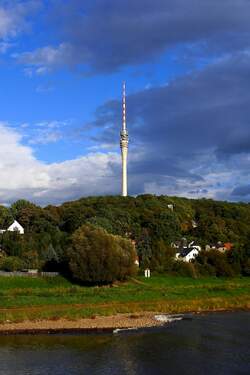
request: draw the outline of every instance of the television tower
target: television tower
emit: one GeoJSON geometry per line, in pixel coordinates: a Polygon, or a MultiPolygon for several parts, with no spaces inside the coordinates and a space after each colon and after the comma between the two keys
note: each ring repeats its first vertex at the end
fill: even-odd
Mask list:
{"type": "Polygon", "coordinates": [[[122,162],[122,196],[126,197],[127,195],[127,164],[128,144],[129,140],[126,125],[126,90],[125,81],[123,84],[122,106],[122,128],[120,134],[120,143],[122,162]]]}

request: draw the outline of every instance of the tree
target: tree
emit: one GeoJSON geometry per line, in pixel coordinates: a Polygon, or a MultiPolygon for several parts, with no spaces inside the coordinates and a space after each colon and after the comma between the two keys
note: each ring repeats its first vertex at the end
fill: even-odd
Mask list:
{"type": "Polygon", "coordinates": [[[20,271],[24,268],[25,264],[19,257],[12,256],[8,256],[8,257],[1,258],[0,263],[0,269],[5,271],[12,272],[16,271],[20,271]]]}
{"type": "Polygon", "coordinates": [[[43,253],[44,264],[43,269],[46,271],[58,271],[59,261],[59,257],[56,251],[51,243],[50,243],[47,249],[43,253]]]}
{"type": "Polygon", "coordinates": [[[98,284],[107,283],[111,283],[117,280],[123,280],[135,272],[135,267],[134,263],[136,254],[135,253],[134,247],[130,241],[119,236],[115,236],[107,233],[104,229],[87,225],[83,225],[73,233],[71,245],[67,252],[68,256],[69,264],[70,269],[74,278],[86,283],[94,283],[98,284]]]}
{"type": "Polygon", "coordinates": [[[213,270],[215,275],[221,277],[219,276],[232,277],[230,276],[235,276],[235,273],[230,263],[228,262],[227,255],[216,250],[209,250],[211,251],[206,251],[200,252],[196,259],[195,260],[194,264],[199,264],[200,266],[198,267],[200,272],[203,273],[203,268],[205,272],[206,273],[209,269],[213,270]]]}
{"type": "Polygon", "coordinates": [[[0,229],[4,229],[10,225],[13,221],[13,217],[10,211],[7,207],[1,206],[0,207],[0,229]]]}
{"type": "Polygon", "coordinates": [[[37,207],[36,205],[24,199],[21,199],[12,204],[10,210],[12,214],[14,217],[18,217],[21,210],[27,208],[33,208],[37,207]]]}
{"type": "Polygon", "coordinates": [[[166,244],[162,239],[159,240],[154,242],[152,248],[152,257],[150,265],[150,268],[155,271],[160,273],[167,272],[171,272],[173,268],[175,262],[174,258],[176,253],[175,249],[167,245],[166,244]]]}
{"type": "Polygon", "coordinates": [[[137,251],[139,257],[140,263],[143,268],[145,268],[149,267],[151,258],[152,258],[152,241],[147,229],[143,228],[141,232],[137,237],[136,245],[137,251]]]}
{"type": "Polygon", "coordinates": [[[38,254],[34,249],[33,251],[29,250],[24,253],[22,257],[23,263],[24,261],[25,268],[32,269],[40,269],[41,263],[39,260],[38,254]]]}
{"type": "Polygon", "coordinates": [[[24,240],[23,235],[20,235],[17,231],[9,232],[7,231],[0,235],[0,243],[3,250],[5,251],[7,255],[11,256],[20,257],[22,256],[24,240]]]}

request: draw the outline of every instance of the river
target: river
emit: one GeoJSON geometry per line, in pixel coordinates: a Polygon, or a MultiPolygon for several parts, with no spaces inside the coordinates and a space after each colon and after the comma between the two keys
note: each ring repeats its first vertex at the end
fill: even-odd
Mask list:
{"type": "Polygon", "coordinates": [[[236,312],[234,313],[219,313],[194,315],[189,318],[173,322],[161,328],[122,332],[115,334],[70,335],[0,336],[0,375],[7,375],[126,375],[173,375],[204,375],[208,374],[229,375],[233,374],[250,375],[250,312],[236,312]]]}

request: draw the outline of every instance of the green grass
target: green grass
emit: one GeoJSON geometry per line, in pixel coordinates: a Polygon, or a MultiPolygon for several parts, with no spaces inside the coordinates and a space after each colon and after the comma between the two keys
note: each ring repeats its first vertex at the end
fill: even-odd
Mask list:
{"type": "Polygon", "coordinates": [[[57,319],[63,317],[69,319],[76,319],[96,315],[106,315],[120,313],[130,313],[146,311],[158,311],[175,313],[179,312],[226,309],[250,308],[250,278],[230,278],[226,279],[213,277],[196,279],[179,277],[163,276],[154,276],[149,279],[138,277],[125,283],[118,284],[113,287],[85,287],[72,284],[67,280],[61,277],[51,278],[9,277],[0,277],[0,321],[19,321],[27,319],[57,319]]]}

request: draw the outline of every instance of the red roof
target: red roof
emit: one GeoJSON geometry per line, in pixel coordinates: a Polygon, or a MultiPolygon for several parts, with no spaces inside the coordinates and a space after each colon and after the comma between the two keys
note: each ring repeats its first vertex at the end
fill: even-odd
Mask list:
{"type": "Polygon", "coordinates": [[[233,244],[229,242],[225,243],[224,242],[224,246],[227,250],[231,250],[233,246],[233,244]]]}

